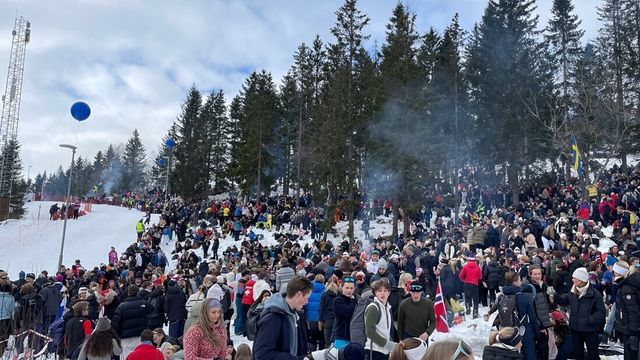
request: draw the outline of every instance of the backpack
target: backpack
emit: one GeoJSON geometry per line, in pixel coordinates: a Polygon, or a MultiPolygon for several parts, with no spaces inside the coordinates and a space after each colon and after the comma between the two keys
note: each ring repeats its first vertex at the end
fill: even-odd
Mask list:
{"type": "Polygon", "coordinates": [[[247,315],[246,326],[246,334],[247,338],[251,341],[255,341],[259,328],[259,322],[261,318],[263,307],[259,306],[255,306],[250,308],[247,315]]]}
{"type": "Polygon", "coordinates": [[[231,302],[231,290],[226,286],[221,286],[222,289],[224,293],[224,295],[220,302],[221,302],[221,305],[225,321],[226,320],[230,320],[233,314],[233,310],[231,302]]]}
{"type": "Polygon", "coordinates": [[[517,311],[516,302],[516,295],[502,295],[498,301],[498,316],[496,319],[497,325],[498,323],[500,329],[506,327],[517,327],[521,322],[518,315],[517,311]]]}
{"type": "MultiPolygon", "coordinates": [[[[365,330],[365,312],[368,306],[373,303],[374,297],[372,292],[365,292],[358,301],[352,316],[350,324],[350,339],[351,343],[357,343],[364,346],[367,338],[365,330]]],[[[378,308],[380,316],[377,321],[380,321],[382,314],[382,310],[376,302],[376,305],[378,308]]]]}

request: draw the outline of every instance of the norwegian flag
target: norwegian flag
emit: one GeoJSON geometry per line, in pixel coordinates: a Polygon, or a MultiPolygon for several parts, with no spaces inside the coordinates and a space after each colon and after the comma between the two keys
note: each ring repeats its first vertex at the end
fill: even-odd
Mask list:
{"type": "Polygon", "coordinates": [[[436,319],[436,329],[438,332],[445,333],[449,333],[449,328],[448,324],[446,320],[446,313],[445,302],[444,304],[442,293],[440,281],[438,281],[436,291],[434,306],[434,312],[436,319]]]}

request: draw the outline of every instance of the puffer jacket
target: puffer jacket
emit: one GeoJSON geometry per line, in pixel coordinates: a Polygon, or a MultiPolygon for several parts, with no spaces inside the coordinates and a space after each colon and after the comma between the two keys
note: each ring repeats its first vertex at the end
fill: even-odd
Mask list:
{"type": "Polygon", "coordinates": [[[335,319],[335,314],[333,308],[333,302],[336,297],[338,293],[330,291],[325,291],[321,296],[319,312],[319,321],[329,321],[335,319]]]}
{"type": "Polygon", "coordinates": [[[307,304],[305,308],[306,317],[308,321],[319,321],[319,315],[321,298],[325,288],[323,284],[320,283],[313,280],[312,284],[313,286],[312,291],[307,304]]]}
{"type": "Polygon", "coordinates": [[[500,282],[500,270],[498,262],[492,261],[485,266],[483,276],[484,281],[487,283],[487,289],[498,289],[500,282]]]}
{"type": "Polygon", "coordinates": [[[186,319],[187,317],[186,302],[187,298],[184,292],[177,286],[173,286],[168,289],[167,293],[164,298],[164,311],[166,314],[168,321],[173,322],[186,319]]]}
{"type": "Polygon", "coordinates": [[[615,330],[620,332],[628,336],[637,336],[640,332],[640,273],[634,273],[620,282],[618,286],[616,308],[615,330]]]}
{"type": "Polygon", "coordinates": [[[477,225],[470,229],[469,230],[467,234],[467,242],[471,245],[484,245],[487,237],[487,233],[481,225],[477,225]]]}
{"type": "Polygon", "coordinates": [[[467,284],[477,285],[482,278],[482,271],[478,265],[476,261],[469,261],[462,269],[459,275],[460,280],[467,284]]]}
{"type": "Polygon", "coordinates": [[[543,284],[543,287],[533,282],[532,282],[530,278],[527,278],[522,281],[522,293],[529,293],[533,294],[535,288],[534,306],[539,323],[541,328],[548,328],[552,326],[551,320],[549,314],[550,314],[549,303],[546,293],[546,285],[543,284]]]}
{"type": "Polygon", "coordinates": [[[584,294],[580,299],[575,293],[571,292],[560,296],[556,298],[559,305],[569,305],[570,311],[570,318],[569,325],[572,330],[582,332],[599,332],[601,323],[605,320],[606,314],[606,309],[603,300],[602,295],[590,285],[584,294]]]}
{"type": "Polygon", "coordinates": [[[153,314],[154,310],[152,305],[147,301],[141,298],[135,297],[128,297],[119,304],[115,312],[111,323],[112,327],[121,338],[139,337],[143,330],[148,329],[148,317],[153,314]]]}

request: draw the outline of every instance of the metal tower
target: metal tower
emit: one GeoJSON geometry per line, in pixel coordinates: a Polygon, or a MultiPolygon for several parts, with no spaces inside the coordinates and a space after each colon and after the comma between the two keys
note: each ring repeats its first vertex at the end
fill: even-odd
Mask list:
{"type": "Polygon", "coordinates": [[[22,17],[18,17],[15,21],[14,29],[12,33],[12,41],[5,92],[2,96],[3,106],[0,121],[0,150],[2,153],[0,161],[0,220],[4,219],[8,215],[9,205],[9,199],[11,195],[11,179],[10,174],[13,161],[13,156],[4,156],[6,148],[17,136],[24,68],[26,45],[30,40],[31,31],[30,26],[32,24],[22,17]]]}

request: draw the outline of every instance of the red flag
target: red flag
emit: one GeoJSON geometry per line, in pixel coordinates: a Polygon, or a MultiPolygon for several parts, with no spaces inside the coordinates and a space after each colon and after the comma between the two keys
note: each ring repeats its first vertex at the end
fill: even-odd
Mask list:
{"type": "Polygon", "coordinates": [[[449,328],[448,324],[446,320],[446,310],[445,305],[443,299],[440,281],[438,281],[436,291],[434,306],[434,312],[436,319],[436,329],[438,332],[447,333],[449,332],[449,328]]]}

